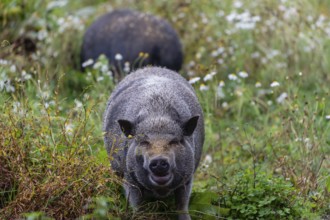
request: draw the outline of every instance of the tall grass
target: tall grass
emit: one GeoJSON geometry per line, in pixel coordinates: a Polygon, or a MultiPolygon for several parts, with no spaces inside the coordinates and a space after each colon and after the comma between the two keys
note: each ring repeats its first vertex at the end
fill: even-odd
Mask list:
{"type": "Polygon", "coordinates": [[[121,181],[111,171],[106,152],[103,146],[102,115],[108,98],[115,85],[111,70],[105,58],[101,57],[90,70],[80,73],[79,54],[84,31],[97,16],[115,8],[126,7],[152,13],[165,18],[175,27],[181,37],[185,53],[185,64],[180,73],[193,83],[204,111],[206,126],[206,139],[200,168],[196,173],[190,207],[192,217],[208,219],[233,218],[237,219],[302,218],[326,218],[330,212],[329,138],[330,116],[329,106],[330,30],[330,4],[324,0],[300,1],[271,0],[263,1],[144,1],[138,2],[126,1],[27,1],[20,0],[0,2],[1,41],[0,60],[0,218],[13,219],[28,216],[33,219],[43,218],[47,216],[57,219],[87,218],[112,219],[119,218],[147,219],[172,218],[171,205],[157,203],[149,205],[146,212],[131,212],[120,189],[121,181]]]}

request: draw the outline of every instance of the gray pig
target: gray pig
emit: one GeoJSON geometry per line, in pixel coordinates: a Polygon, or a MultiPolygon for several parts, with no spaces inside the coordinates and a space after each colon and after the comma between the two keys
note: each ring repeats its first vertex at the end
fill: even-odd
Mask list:
{"type": "Polygon", "coordinates": [[[182,76],[168,69],[156,67],[147,67],[133,72],[121,81],[111,95],[106,108],[103,127],[105,134],[104,142],[114,171],[125,179],[124,187],[127,199],[132,207],[138,207],[145,201],[162,199],[174,195],[176,207],[179,212],[179,219],[190,219],[188,212],[188,207],[194,173],[199,163],[204,141],[204,122],[202,109],[192,87],[182,76]]]}

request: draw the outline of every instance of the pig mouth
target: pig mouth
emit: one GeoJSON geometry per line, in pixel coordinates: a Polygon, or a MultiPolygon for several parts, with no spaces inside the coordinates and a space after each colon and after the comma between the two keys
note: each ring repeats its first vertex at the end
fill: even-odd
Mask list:
{"type": "Polygon", "coordinates": [[[159,187],[164,187],[168,186],[171,182],[173,178],[173,175],[170,173],[164,176],[159,176],[151,174],[150,174],[149,178],[152,184],[159,187]]]}

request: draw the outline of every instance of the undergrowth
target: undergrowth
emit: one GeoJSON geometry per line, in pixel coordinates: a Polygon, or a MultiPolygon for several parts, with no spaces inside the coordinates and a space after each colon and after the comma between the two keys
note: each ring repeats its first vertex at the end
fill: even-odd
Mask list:
{"type": "Polygon", "coordinates": [[[168,20],[178,32],[184,47],[185,59],[183,68],[180,72],[194,87],[204,110],[206,137],[202,160],[194,179],[194,185],[189,208],[192,219],[327,219],[330,215],[330,139],[329,135],[330,119],[329,103],[330,61],[330,4],[323,0],[215,1],[116,1],[92,0],[74,1],[5,0],[0,2],[0,188],[0,219],[172,219],[175,214],[171,205],[165,202],[147,204],[144,211],[133,211],[128,205],[121,188],[122,180],[117,178],[111,170],[109,160],[103,145],[102,116],[107,100],[118,80],[113,75],[112,70],[104,56],[94,61],[90,68],[81,73],[79,54],[84,30],[100,15],[115,8],[130,8],[158,15],[168,20]]]}

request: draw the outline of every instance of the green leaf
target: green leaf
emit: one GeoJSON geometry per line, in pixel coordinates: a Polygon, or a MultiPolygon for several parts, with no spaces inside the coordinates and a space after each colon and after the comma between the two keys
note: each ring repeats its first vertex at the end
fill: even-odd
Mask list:
{"type": "Polygon", "coordinates": [[[217,200],[220,197],[214,192],[194,192],[191,197],[190,204],[190,209],[192,213],[193,213],[200,218],[205,219],[215,219],[216,217],[223,216],[228,216],[231,209],[227,208],[223,208],[215,205],[213,205],[213,201],[217,200]]]}

